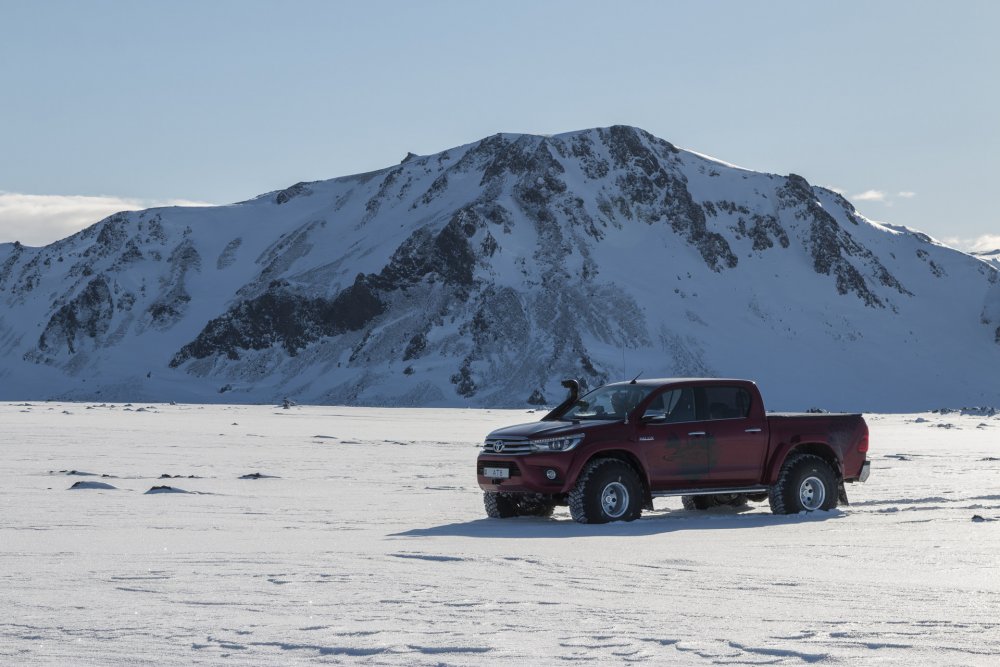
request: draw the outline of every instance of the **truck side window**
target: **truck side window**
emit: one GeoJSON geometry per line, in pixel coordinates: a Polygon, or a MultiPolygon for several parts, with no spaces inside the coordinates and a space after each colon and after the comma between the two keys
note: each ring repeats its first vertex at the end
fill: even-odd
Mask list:
{"type": "Polygon", "coordinates": [[[673,423],[690,422],[696,419],[694,394],[692,388],[683,388],[664,393],[662,397],[663,401],[662,405],[666,423],[673,423]]]}
{"type": "Polygon", "coordinates": [[[655,397],[647,407],[642,416],[645,419],[664,419],[666,415],[665,407],[665,403],[669,402],[669,398],[673,392],[667,392],[655,397]]]}
{"type": "Polygon", "coordinates": [[[705,388],[705,401],[708,411],[708,419],[712,420],[745,418],[749,414],[750,404],[749,392],[740,387],[722,386],[710,386],[705,388]]]}

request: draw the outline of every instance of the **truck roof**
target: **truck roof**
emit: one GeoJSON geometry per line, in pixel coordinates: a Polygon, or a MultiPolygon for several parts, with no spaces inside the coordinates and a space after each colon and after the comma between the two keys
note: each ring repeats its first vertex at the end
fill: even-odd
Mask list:
{"type": "Polygon", "coordinates": [[[729,382],[755,384],[750,380],[735,378],[717,378],[695,377],[680,377],[676,378],[659,378],[637,379],[633,381],[625,380],[607,384],[612,385],[632,385],[649,386],[658,387],[666,384],[699,382],[710,383],[725,383],[729,382]]]}

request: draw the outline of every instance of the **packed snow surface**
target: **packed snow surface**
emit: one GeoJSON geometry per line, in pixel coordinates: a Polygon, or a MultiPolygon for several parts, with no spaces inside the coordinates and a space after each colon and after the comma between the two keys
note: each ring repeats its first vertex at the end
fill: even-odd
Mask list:
{"type": "Polygon", "coordinates": [[[774,517],[762,503],[743,511],[684,512],[678,499],[657,500],[656,509],[632,524],[578,525],[560,508],[553,519],[486,520],[473,468],[478,445],[492,428],[540,418],[526,411],[242,406],[0,403],[0,582],[0,664],[135,665],[355,663],[401,665],[478,664],[873,664],[995,665],[1000,663],[1000,416],[984,411],[869,416],[873,469],[869,483],[849,486],[851,506],[809,515],[774,517]],[[147,494],[157,486],[176,491],[147,494]]]}

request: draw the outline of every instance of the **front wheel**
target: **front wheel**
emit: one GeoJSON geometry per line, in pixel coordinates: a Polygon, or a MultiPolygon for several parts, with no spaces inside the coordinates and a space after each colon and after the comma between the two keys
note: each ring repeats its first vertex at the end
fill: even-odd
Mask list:
{"type": "Polygon", "coordinates": [[[782,467],[778,480],[769,492],[769,501],[772,512],[776,514],[793,514],[805,511],[828,510],[836,508],[838,503],[838,487],[835,473],[827,461],[817,456],[809,454],[800,454],[789,458],[782,467]]]}
{"type": "Polygon", "coordinates": [[[633,521],[641,516],[642,506],[642,485],[638,475],[632,467],[623,461],[615,459],[599,459],[588,463],[581,473],[573,490],[569,493],[568,502],[572,518],[579,523],[605,523],[615,521],[633,521]]]}
{"type": "Polygon", "coordinates": [[[490,518],[510,518],[517,515],[517,508],[518,504],[517,499],[509,494],[499,493],[486,491],[483,495],[484,506],[487,514],[490,518]]]}

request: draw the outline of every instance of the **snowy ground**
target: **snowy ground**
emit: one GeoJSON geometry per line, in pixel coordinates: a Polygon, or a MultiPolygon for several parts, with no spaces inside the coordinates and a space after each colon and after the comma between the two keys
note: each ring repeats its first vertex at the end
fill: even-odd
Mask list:
{"type": "Polygon", "coordinates": [[[851,507],[811,516],[773,517],[762,504],[743,512],[686,513],[677,499],[657,500],[657,510],[634,523],[582,527],[558,509],[555,519],[486,520],[473,473],[478,443],[491,428],[540,417],[520,411],[426,410],[307,407],[33,404],[6,404],[0,414],[0,664],[234,664],[356,663],[406,665],[469,664],[872,664],[997,665],[1000,657],[1000,416],[924,415],[870,416],[873,469],[869,484],[850,486],[851,507]],[[189,492],[145,494],[162,484],[189,492]],[[70,489],[77,482],[116,487],[70,489]],[[255,472],[274,477],[238,479],[255,472]]]}

